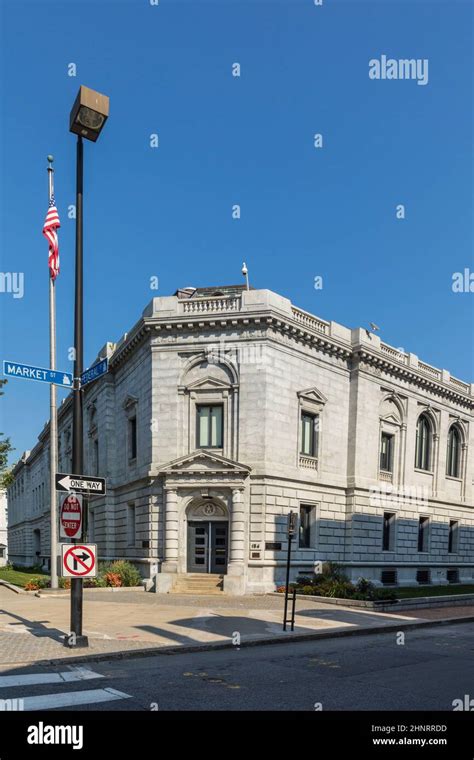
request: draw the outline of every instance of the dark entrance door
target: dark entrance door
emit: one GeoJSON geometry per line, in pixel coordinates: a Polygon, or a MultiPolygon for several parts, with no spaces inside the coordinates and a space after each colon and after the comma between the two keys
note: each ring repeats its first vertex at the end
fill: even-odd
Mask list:
{"type": "Polygon", "coordinates": [[[228,549],[228,523],[216,521],[188,521],[187,571],[191,573],[211,573],[222,574],[226,573],[228,549]]]}

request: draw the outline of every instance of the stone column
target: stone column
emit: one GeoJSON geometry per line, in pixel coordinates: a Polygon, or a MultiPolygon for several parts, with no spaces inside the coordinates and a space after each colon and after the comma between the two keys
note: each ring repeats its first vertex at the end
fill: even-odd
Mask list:
{"type": "Polygon", "coordinates": [[[400,445],[399,466],[398,479],[398,486],[402,486],[405,484],[406,472],[406,442],[407,424],[402,422],[400,429],[399,443],[400,445]]]}
{"type": "Polygon", "coordinates": [[[179,547],[178,522],[178,496],[177,489],[173,488],[165,488],[165,529],[164,552],[164,558],[162,566],[162,572],[171,573],[176,573],[178,569],[178,551],[179,547]]]}
{"type": "Polygon", "coordinates": [[[224,592],[231,594],[245,594],[245,548],[246,526],[246,512],[242,488],[234,488],[232,491],[232,500],[230,530],[229,562],[227,572],[227,574],[224,579],[224,592]]]}
{"type": "Polygon", "coordinates": [[[432,492],[433,497],[436,497],[438,493],[439,467],[439,443],[440,435],[434,432],[433,437],[433,450],[432,455],[433,459],[432,461],[433,481],[432,492]]]}
{"type": "Polygon", "coordinates": [[[232,503],[230,533],[230,543],[229,564],[243,564],[245,557],[245,510],[242,491],[241,489],[232,489],[232,503]]]}
{"type": "Polygon", "coordinates": [[[466,500],[466,493],[468,473],[468,443],[463,443],[461,447],[461,451],[460,474],[462,479],[461,486],[461,500],[464,501],[466,500]]]}

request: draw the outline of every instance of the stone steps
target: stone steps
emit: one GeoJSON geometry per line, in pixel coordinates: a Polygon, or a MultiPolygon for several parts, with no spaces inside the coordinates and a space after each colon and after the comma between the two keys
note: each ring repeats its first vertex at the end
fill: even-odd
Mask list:
{"type": "Polygon", "coordinates": [[[213,574],[183,574],[178,576],[170,593],[193,594],[220,594],[223,590],[223,575],[213,574]]]}

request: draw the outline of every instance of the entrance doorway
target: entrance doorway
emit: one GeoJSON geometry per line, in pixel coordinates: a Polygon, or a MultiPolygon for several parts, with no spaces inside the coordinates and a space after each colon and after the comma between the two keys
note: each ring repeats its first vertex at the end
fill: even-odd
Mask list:
{"type": "Polygon", "coordinates": [[[188,521],[187,573],[209,573],[222,574],[226,573],[228,557],[228,522],[220,521],[188,521]]]}

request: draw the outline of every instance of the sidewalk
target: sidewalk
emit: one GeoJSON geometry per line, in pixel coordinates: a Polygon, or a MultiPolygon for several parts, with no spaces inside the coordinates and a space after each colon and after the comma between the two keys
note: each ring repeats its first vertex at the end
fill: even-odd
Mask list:
{"type": "Polygon", "coordinates": [[[89,647],[85,649],[68,649],[62,645],[62,637],[69,632],[70,595],[37,597],[33,595],[17,594],[0,585],[0,667],[56,660],[90,659],[179,650],[205,649],[235,645],[239,635],[241,645],[278,641],[405,629],[457,617],[461,620],[474,616],[474,607],[419,610],[417,618],[410,613],[391,614],[360,610],[324,604],[307,599],[297,601],[294,633],[282,631],[283,599],[273,596],[250,596],[242,597],[158,595],[141,591],[104,592],[85,591],[83,632],[89,637],[89,647]]]}

